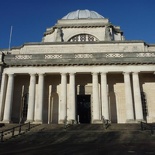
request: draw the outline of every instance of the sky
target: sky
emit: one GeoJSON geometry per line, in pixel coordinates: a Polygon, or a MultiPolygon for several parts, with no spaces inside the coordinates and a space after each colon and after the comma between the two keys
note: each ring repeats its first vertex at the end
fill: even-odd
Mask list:
{"type": "Polygon", "coordinates": [[[56,22],[70,12],[78,10],[82,10],[87,9],[92,11],[96,11],[104,17],[109,19],[112,24],[121,27],[121,29],[124,33],[126,40],[142,40],[149,44],[155,44],[155,0],[0,0],[0,49],[9,48],[9,41],[11,28],[12,26],[12,31],[10,47],[22,46],[24,43],[35,42],[41,42],[43,35],[47,28],[54,26],[56,22]]]}

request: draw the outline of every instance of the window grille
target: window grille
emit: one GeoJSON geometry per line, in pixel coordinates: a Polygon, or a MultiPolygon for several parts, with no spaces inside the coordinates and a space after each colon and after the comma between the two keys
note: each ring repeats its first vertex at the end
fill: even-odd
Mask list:
{"type": "Polygon", "coordinates": [[[94,42],[99,40],[95,37],[89,34],[80,34],[75,36],[74,36],[71,38],[70,38],[68,42],[94,42]]]}

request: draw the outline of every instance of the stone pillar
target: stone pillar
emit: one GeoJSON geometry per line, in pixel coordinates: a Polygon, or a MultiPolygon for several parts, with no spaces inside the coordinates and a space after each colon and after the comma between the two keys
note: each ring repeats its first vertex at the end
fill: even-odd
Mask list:
{"type": "Polygon", "coordinates": [[[136,120],[143,120],[143,116],[142,105],[141,97],[140,88],[139,81],[139,77],[137,72],[135,72],[132,74],[133,78],[133,91],[134,97],[135,111],[136,120]]]}
{"type": "Polygon", "coordinates": [[[59,123],[64,123],[65,118],[66,120],[67,114],[67,77],[66,73],[62,73],[61,76],[61,94],[60,98],[61,96],[60,100],[59,111],[59,123]]]}
{"type": "Polygon", "coordinates": [[[99,123],[101,119],[100,114],[100,110],[99,95],[99,88],[98,77],[98,73],[94,73],[92,74],[93,78],[92,81],[93,85],[92,89],[94,89],[92,91],[93,95],[92,93],[93,97],[93,123],[99,123]]]}
{"type": "Polygon", "coordinates": [[[125,90],[125,94],[126,106],[126,110],[127,122],[133,121],[134,119],[133,103],[132,92],[131,85],[130,74],[131,73],[125,72],[124,74],[124,78],[125,90]]]}
{"type": "Polygon", "coordinates": [[[35,95],[36,81],[36,75],[34,74],[30,74],[30,82],[29,91],[28,106],[27,121],[28,122],[33,122],[34,120],[34,113],[35,99],[35,95]]]}
{"type": "Polygon", "coordinates": [[[104,116],[104,118],[109,120],[109,112],[108,97],[107,82],[107,77],[106,73],[102,72],[101,75],[101,94],[102,108],[102,116],[104,116]]]}
{"type": "Polygon", "coordinates": [[[4,108],[6,95],[7,79],[7,75],[5,74],[4,74],[2,76],[1,88],[0,99],[0,121],[4,120],[3,119],[4,108]]]}
{"type": "Polygon", "coordinates": [[[69,107],[69,120],[74,120],[75,122],[76,118],[76,111],[75,96],[75,73],[71,73],[69,74],[70,82],[70,87],[69,92],[70,90],[69,95],[69,102],[70,100],[69,107]]]}
{"type": "Polygon", "coordinates": [[[43,123],[43,107],[44,93],[44,74],[39,74],[38,87],[38,94],[37,98],[38,96],[38,101],[36,105],[35,122],[39,123],[43,123]]]}
{"type": "Polygon", "coordinates": [[[13,97],[14,83],[14,74],[8,74],[8,81],[6,95],[5,103],[4,114],[3,122],[10,123],[11,121],[11,113],[12,107],[13,97]]]}

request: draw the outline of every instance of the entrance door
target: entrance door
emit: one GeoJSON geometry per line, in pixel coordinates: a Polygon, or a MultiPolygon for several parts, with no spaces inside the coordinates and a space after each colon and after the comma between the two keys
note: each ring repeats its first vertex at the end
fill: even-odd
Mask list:
{"type": "Polygon", "coordinates": [[[77,113],[79,121],[79,123],[90,123],[91,121],[91,114],[90,109],[91,111],[90,104],[90,95],[77,95],[77,113]]]}

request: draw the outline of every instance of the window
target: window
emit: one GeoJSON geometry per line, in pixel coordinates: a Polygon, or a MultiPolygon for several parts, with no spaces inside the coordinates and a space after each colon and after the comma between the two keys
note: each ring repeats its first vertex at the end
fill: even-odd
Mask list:
{"type": "Polygon", "coordinates": [[[90,42],[99,41],[97,38],[89,34],[81,34],[74,36],[67,41],[69,42],[90,42]]]}

